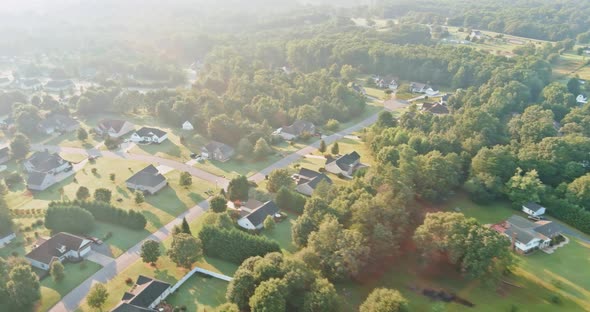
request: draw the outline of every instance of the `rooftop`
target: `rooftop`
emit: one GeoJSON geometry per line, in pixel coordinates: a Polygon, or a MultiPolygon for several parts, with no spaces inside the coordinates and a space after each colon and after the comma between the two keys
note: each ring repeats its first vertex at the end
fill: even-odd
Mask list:
{"type": "Polygon", "coordinates": [[[87,245],[91,243],[91,241],[75,235],[63,232],[60,232],[55,235],[38,246],[26,255],[24,256],[31,259],[46,264],[50,264],[53,258],[62,256],[66,252],[73,250],[79,250],[87,245]],[[65,250],[61,248],[65,246],[65,250]]]}
{"type": "Polygon", "coordinates": [[[125,181],[132,184],[151,187],[155,187],[167,179],[157,170],[156,166],[150,165],[140,171],[137,172],[132,176],[125,181]]]}

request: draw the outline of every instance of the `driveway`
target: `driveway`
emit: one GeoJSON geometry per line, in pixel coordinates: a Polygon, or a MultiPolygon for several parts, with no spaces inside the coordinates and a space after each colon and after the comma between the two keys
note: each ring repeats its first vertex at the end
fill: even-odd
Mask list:
{"type": "Polygon", "coordinates": [[[384,102],[384,108],[390,111],[396,111],[407,107],[411,104],[408,101],[396,99],[394,96],[393,98],[384,102]]]}
{"type": "Polygon", "coordinates": [[[115,259],[106,256],[94,250],[91,250],[86,257],[87,260],[94,262],[104,267],[110,265],[115,259]]]}

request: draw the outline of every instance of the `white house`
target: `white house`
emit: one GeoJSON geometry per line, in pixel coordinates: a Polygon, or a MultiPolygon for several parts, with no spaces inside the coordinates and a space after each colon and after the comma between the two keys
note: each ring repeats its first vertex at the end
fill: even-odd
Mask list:
{"type": "Polygon", "coordinates": [[[132,142],[139,143],[154,143],[159,144],[167,139],[167,134],[165,131],[155,128],[146,127],[142,127],[142,128],[133,133],[130,139],[132,142]]]}
{"type": "Polygon", "coordinates": [[[225,162],[231,159],[231,157],[235,154],[235,150],[230,146],[226,144],[219,142],[215,141],[211,141],[211,142],[201,148],[201,155],[204,159],[217,160],[215,161],[225,162]]]}
{"type": "Polygon", "coordinates": [[[190,131],[194,130],[194,128],[192,124],[187,120],[188,121],[185,121],[182,125],[182,129],[186,131],[190,131]]]}
{"type": "Polygon", "coordinates": [[[539,205],[539,204],[533,202],[529,202],[523,205],[522,206],[522,211],[531,216],[538,217],[542,216],[546,212],[546,208],[539,205]]]}
{"type": "Polygon", "coordinates": [[[16,238],[16,234],[14,232],[10,231],[0,235],[0,248],[2,248],[7,245],[14,239],[16,238]]]}
{"type": "Polygon", "coordinates": [[[249,230],[258,230],[263,228],[263,223],[267,216],[273,216],[279,212],[278,206],[272,201],[267,201],[247,215],[243,217],[238,220],[238,225],[243,228],[249,230]]]}
{"type": "Polygon", "coordinates": [[[162,189],[167,185],[167,181],[165,177],[161,174],[155,166],[149,165],[126,180],[126,185],[127,187],[136,191],[147,192],[152,195],[156,193],[162,189]]]}
{"type": "Polygon", "coordinates": [[[561,234],[561,229],[559,225],[550,221],[545,221],[531,222],[531,221],[519,216],[514,215],[505,221],[499,224],[493,225],[492,229],[506,236],[512,243],[513,248],[517,251],[525,254],[533,251],[537,249],[543,249],[549,247],[553,238],[554,238],[561,234]]]}
{"type": "Polygon", "coordinates": [[[32,266],[44,270],[49,270],[53,262],[56,261],[62,262],[67,259],[73,260],[77,260],[85,257],[91,250],[92,241],[69,233],[60,232],[48,239],[40,239],[35,247],[32,251],[25,255],[25,259],[30,262],[32,266]]]}
{"type": "Polygon", "coordinates": [[[46,151],[40,151],[35,153],[24,161],[24,167],[26,171],[30,173],[34,172],[52,174],[54,175],[68,170],[72,168],[71,163],[63,159],[59,154],[55,153],[50,153],[46,151]]]}
{"type": "Polygon", "coordinates": [[[156,307],[172,293],[172,288],[171,284],[152,278],[141,275],[139,275],[135,284],[130,291],[124,293],[120,303],[115,308],[110,311],[113,312],[126,312],[157,311],[156,307]]]}
{"type": "Polygon", "coordinates": [[[586,104],[588,102],[588,98],[583,95],[584,94],[579,94],[576,98],[576,102],[580,104],[586,104]]]}
{"type": "Polygon", "coordinates": [[[428,84],[413,82],[410,84],[410,88],[411,92],[416,93],[420,93],[425,94],[429,96],[433,96],[437,95],[440,91],[435,90],[430,86],[428,84]]]}
{"type": "Polygon", "coordinates": [[[360,155],[355,151],[348,154],[343,155],[336,159],[327,159],[325,167],[328,172],[338,175],[340,174],[346,177],[352,177],[355,171],[359,169],[362,165],[360,162],[360,155]]]}

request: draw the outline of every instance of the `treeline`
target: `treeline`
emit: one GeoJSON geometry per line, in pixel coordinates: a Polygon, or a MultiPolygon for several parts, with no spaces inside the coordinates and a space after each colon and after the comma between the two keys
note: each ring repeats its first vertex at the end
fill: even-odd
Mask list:
{"type": "Polygon", "coordinates": [[[115,207],[107,203],[99,201],[81,201],[75,200],[73,201],[51,202],[48,208],[56,208],[60,209],[65,208],[74,208],[79,207],[89,212],[95,219],[99,221],[118,225],[129,228],[133,230],[143,230],[147,224],[147,221],[144,215],[139,212],[132,210],[127,210],[115,207]]]}
{"type": "Polygon", "coordinates": [[[203,245],[203,250],[205,255],[229,261],[240,265],[245,259],[256,256],[263,256],[272,252],[280,252],[280,248],[277,243],[263,236],[257,236],[232,228],[225,229],[217,226],[206,225],[199,233],[199,238],[203,245]]]}

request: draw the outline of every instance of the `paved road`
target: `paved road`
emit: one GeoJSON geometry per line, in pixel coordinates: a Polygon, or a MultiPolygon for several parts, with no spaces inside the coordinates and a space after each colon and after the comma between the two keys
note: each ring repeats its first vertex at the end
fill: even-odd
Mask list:
{"type": "MultiPolygon", "coordinates": [[[[54,306],[48,312],[70,312],[76,310],[80,305],[94,283],[106,283],[115,277],[139,259],[140,259],[140,251],[143,241],[137,244],[113,261],[110,262],[66,295],[54,306]]],[[[186,217],[188,222],[192,222],[204,213],[208,208],[208,201],[203,201],[196,206],[190,209],[178,216],[172,221],[145,239],[145,240],[152,239],[150,240],[162,241],[169,237],[172,233],[174,226],[182,224],[182,218],[186,217]]],[[[120,296],[123,294],[109,294],[112,296],[120,296]]]]}
{"type": "Polygon", "coordinates": [[[150,163],[154,163],[179,170],[188,172],[193,176],[215,184],[219,187],[227,187],[229,180],[217,176],[205,171],[177,161],[155,156],[149,155],[129,153],[120,151],[107,151],[99,150],[95,148],[89,149],[56,146],[48,145],[36,144],[31,146],[33,150],[41,151],[46,150],[53,152],[68,154],[75,154],[91,156],[97,156],[111,158],[116,158],[134,160],[150,163]]]}

